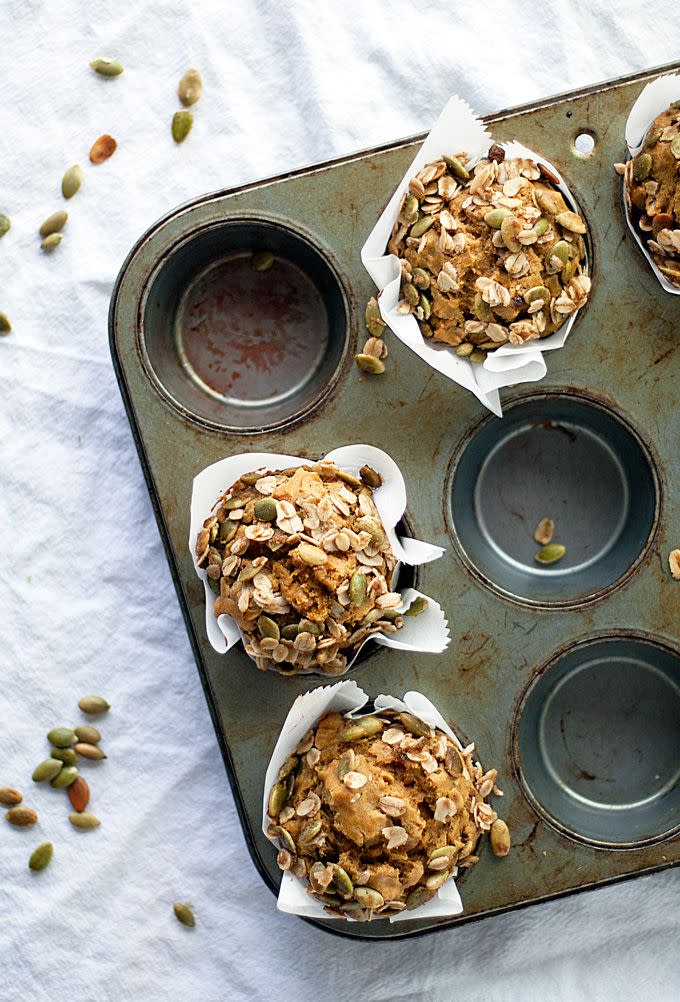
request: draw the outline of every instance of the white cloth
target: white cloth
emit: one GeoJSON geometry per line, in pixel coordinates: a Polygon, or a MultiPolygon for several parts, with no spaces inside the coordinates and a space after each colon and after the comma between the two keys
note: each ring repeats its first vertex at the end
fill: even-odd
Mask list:
{"type": "Polygon", "coordinates": [[[677,925],[680,908],[680,872],[672,871],[390,946],[341,941],[276,911],[274,899],[254,870],[245,847],[109,358],[106,324],[111,284],[132,242],[158,216],[192,197],[428,129],[449,94],[457,91],[482,113],[670,60],[677,56],[680,28],[672,0],[569,4],[562,0],[484,5],[475,0],[249,2],[135,0],[6,0],[0,6],[0,211],[10,214],[14,228],[0,242],[0,308],[12,318],[14,333],[0,342],[1,523],[0,784],[18,785],[41,814],[39,828],[19,831],[0,821],[0,1000],[104,1002],[247,999],[379,999],[484,1000],[677,999],[680,989],[677,925]],[[69,828],[64,794],[31,784],[30,771],[47,751],[44,734],[51,725],[78,720],[76,699],[86,691],[105,694],[114,706],[101,725],[111,758],[87,770],[100,830],[80,834],[69,828]],[[64,169],[76,161],[86,168],[83,189],[70,203],[64,241],[50,258],[38,250],[37,226],[62,203],[59,186],[64,169]],[[192,134],[180,149],[169,138],[178,78],[189,65],[200,68],[205,83],[192,134]],[[110,162],[93,168],[86,160],[91,141],[106,130],[118,138],[119,148],[110,162]],[[118,80],[99,80],[88,68],[89,59],[107,53],[121,58],[127,70],[118,80]],[[50,837],[55,845],[55,860],[43,874],[31,875],[25,863],[33,846],[50,837]],[[194,902],[199,926],[190,932],[177,924],[170,909],[176,899],[194,902]]]}

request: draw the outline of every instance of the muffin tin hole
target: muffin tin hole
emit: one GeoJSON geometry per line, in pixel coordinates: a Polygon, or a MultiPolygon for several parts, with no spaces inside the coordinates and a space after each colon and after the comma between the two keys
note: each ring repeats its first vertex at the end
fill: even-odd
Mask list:
{"type": "Polygon", "coordinates": [[[467,566],[483,584],[515,601],[540,607],[573,606],[598,598],[631,573],[649,546],[658,518],[658,479],[651,455],[640,437],[625,420],[595,400],[578,394],[551,393],[530,395],[506,406],[504,419],[488,418],[472,432],[459,453],[451,483],[451,513],[455,541],[467,566]],[[555,520],[554,542],[564,544],[567,554],[557,563],[543,566],[534,560],[539,547],[533,537],[538,521],[547,518],[555,520]]]}
{"type": "Polygon", "coordinates": [[[680,829],[680,657],[677,652],[644,637],[609,637],[580,644],[555,658],[532,683],[522,702],[516,723],[513,745],[516,767],[525,795],[548,821],[570,837],[606,848],[630,848],[668,837],[680,829]]]}
{"type": "Polygon", "coordinates": [[[231,220],[194,233],[166,257],[152,279],[144,300],[140,335],[143,358],[153,380],[166,398],[185,414],[222,429],[244,432],[257,432],[284,424],[305,414],[329,392],[337,378],[348,343],[348,307],[340,280],[328,256],[297,231],[263,220],[231,220]],[[253,267],[253,254],[271,251],[275,261],[264,271],[253,267]]]}
{"type": "Polygon", "coordinates": [[[590,156],[594,151],[596,143],[594,135],[590,131],[581,130],[576,136],[574,140],[574,153],[583,158],[590,156]]]}

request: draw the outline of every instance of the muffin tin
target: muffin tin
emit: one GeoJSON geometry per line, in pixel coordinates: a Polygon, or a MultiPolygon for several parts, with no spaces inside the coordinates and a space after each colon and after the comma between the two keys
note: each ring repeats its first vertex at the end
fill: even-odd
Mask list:
{"type": "Polygon", "coordinates": [[[260,831],[262,781],[278,732],[295,695],[326,681],[316,676],[281,678],[256,670],[240,646],[220,657],[205,637],[203,589],[195,576],[188,546],[191,481],[201,469],[225,455],[248,451],[278,451],[317,458],[336,445],[366,441],[388,450],[405,473],[409,500],[407,519],[412,534],[448,548],[443,558],[416,571],[420,586],[441,601],[450,621],[451,643],[444,655],[431,656],[374,648],[349,673],[372,695],[418,690],[430,697],[462,739],[474,736],[481,763],[497,767],[505,798],[497,804],[514,837],[509,857],[497,861],[484,844],[482,862],[459,880],[465,914],[445,920],[316,924],[347,937],[387,939],[420,933],[679,863],[680,857],[680,654],[677,637],[680,589],[667,572],[666,555],[680,540],[678,303],[661,289],[626,233],[615,161],[623,159],[625,115],[642,87],[659,69],[488,117],[496,139],[518,139],[556,162],[582,206],[593,232],[593,292],[565,347],[549,354],[545,380],[502,392],[503,420],[487,415],[475,398],[427,367],[387,333],[390,354],[385,376],[366,377],[351,360],[364,338],[363,309],[374,288],[359,259],[360,246],[415,153],[419,137],[194,201],[157,222],[133,248],[116,282],[109,315],[112,356],[248,845],[261,876],[274,891],[280,878],[273,850],[260,831]],[[568,554],[558,566],[535,565],[533,527],[542,517],[553,517],[568,554]],[[244,256],[266,249],[278,256],[280,272],[250,272],[244,256]],[[578,152],[582,134],[595,140],[590,154],[578,152]]]}

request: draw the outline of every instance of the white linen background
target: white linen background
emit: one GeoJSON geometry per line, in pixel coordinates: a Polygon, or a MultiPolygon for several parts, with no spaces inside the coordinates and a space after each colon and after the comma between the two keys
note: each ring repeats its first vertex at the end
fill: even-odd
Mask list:
{"type": "Polygon", "coordinates": [[[680,35],[676,3],[638,0],[592,4],[405,0],[316,2],[161,2],[0,0],[0,210],[10,214],[14,227],[0,243],[0,306],[13,320],[14,333],[0,342],[1,517],[0,784],[18,785],[40,812],[40,825],[29,834],[0,822],[0,1000],[76,998],[82,1002],[293,998],[479,1000],[678,999],[680,872],[675,870],[410,941],[384,945],[341,941],[281,913],[251,864],[235,811],[111,364],[106,325],[111,284],[131,244],[155,218],[192,197],[426,130],[453,91],[484,113],[677,58],[680,35]],[[54,792],[33,786],[29,773],[46,751],[44,732],[54,724],[77,720],[76,699],[85,692],[102,692],[114,706],[101,725],[111,758],[87,771],[102,829],[84,835],[71,830],[54,792]],[[43,217],[63,205],[58,187],[62,173],[74,161],[86,167],[85,185],[70,203],[65,239],[52,258],[39,253],[36,230],[43,217]],[[199,67],[205,83],[192,134],[179,149],[168,135],[179,76],[189,65],[199,67]],[[107,164],[94,168],[86,161],[90,143],[105,130],[117,137],[120,148],[107,164]],[[25,867],[29,850],[48,837],[56,843],[52,867],[36,877],[25,867]],[[119,56],[127,70],[117,81],[101,81],[87,63],[101,53],[119,56]],[[169,910],[175,899],[194,901],[199,926],[187,932],[169,910]]]}

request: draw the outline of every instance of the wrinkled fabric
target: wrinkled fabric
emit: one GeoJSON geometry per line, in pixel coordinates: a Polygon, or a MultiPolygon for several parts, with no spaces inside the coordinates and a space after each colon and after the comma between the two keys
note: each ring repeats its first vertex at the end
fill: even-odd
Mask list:
{"type": "Polygon", "coordinates": [[[161,214],[206,191],[246,182],[428,129],[449,95],[457,91],[482,113],[662,63],[677,56],[680,31],[671,1],[573,4],[558,0],[484,5],[469,1],[217,2],[6,0],[0,6],[0,210],[11,216],[13,228],[0,242],[0,308],[11,317],[15,333],[0,341],[1,522],[0,785],[20,786],[41,815],[37,828],[19,831],[0,821],[0,999],[4,1002],[250,999],[483,1000],[677,999],[680,989],[677,923],[680,912],[680,872],[671,871],[416,939],[387,945],[342,941],[281,913],[249,860],[110,361],[106,313],[113,281],[132,242],[161,214]],[[81,833],[69,828],[64,793],[30,783],[31,768],[48,753],[44,734],[52,725],[77,721],[76,701],[85,692],[103,693],[114,707],[101,724],[109,759],[86,768],[100,830],[81,833]],[[39,251],[37,229],[43,218],[63,205],[59,189],[63,170],[76,161],[86,169],[82,190],[70,203],[64,241],[50,258],[39,251]],[[199,67],[205,83],[191,135],[180,148],[169,137],[178,78],[189,65],[199,67]],[[111,54],[123,60],[126,73],[115,81],[96,78],[87,65],[92,57],[111,54]],[[93,168],[86,159],[91,143],[105,131],[120,143],[111,161],[93,168]],[[31,875],[26,864],[31,848],[49,838],[55,843],[54,861],[45,872],[31,875]],[[187,931],[171,915],[174,900],[193,901],[199,924],[187,931]]]}

